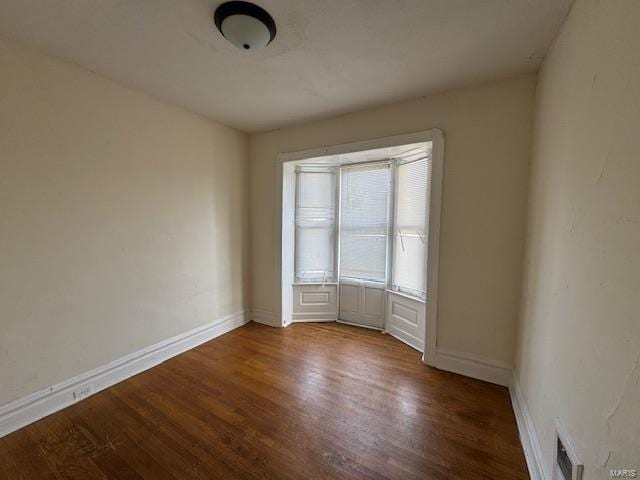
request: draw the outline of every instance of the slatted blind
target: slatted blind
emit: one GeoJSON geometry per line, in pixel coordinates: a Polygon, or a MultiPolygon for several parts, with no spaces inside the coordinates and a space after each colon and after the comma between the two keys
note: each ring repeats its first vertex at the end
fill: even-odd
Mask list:
{"type": "Polygon", "coordinates": [[[427,217],[428,206],[427,202],[429,191],[431,168],[431,162],[428,157],[398,165],[396,171],[397,180],[396,197],[396,216],[394,236],[393,289],[424,298],[426,293],[425,269],[426,265],[427,217]]]}
{"type": "Polygon", "coordinates": [[[390,183],[390,168],[388,164],[371,164],[364,166],[349,166],[341,168],[340,245],[340,277],[379,282],[386,282],[386,275],[388,232],[390,183]]]}
{"type": "Polygon", "coordinates": [[[295,274],[297,282],[316,282],[335,281],[335,266],[334,252],[336,209],[336,169],[321,167],[300,167],[296,172],[295,241],[295,274]]]}

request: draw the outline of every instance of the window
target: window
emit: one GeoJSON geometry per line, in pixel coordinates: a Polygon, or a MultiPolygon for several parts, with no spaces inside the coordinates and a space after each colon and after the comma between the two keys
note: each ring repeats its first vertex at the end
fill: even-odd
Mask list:
{"type": "Polygon", "coordinates": [[[390,180],[390,164],[384,163],[341,167],[340,218],[340,277],[377,282],[386,282],[389,212],[390,180]]]}
{"type": "Polygon", "coordinates": [[[296,173],[295,239],[295,276],[297,282],[330,282],[335,281],[335,260],[334,256],[336,205],[336,170],[331,168],[306,166],[297,168],[296,173]]]}
{"type": "Polygon", "coordinates": [[[422,148],[413,148],[386,161],[352,164],[339,166],[305,165],[296,167],[295,220],[295,281],[301,283],[322,283],[349,280],[371,282],[419,298],[426,298],[426,259],[428,228],[427,218],[431,167],[430,152],[422,148]]]}
{"type": "Polygon", "coordinates": [[[394,253],[392,289],[423,298],[426,296],[425,260],[427,237],[428,188],[430,181],[431,162],[427,156],[420,159],[398,164],[396,171],[396,206],[394,232],[394,253]]]}

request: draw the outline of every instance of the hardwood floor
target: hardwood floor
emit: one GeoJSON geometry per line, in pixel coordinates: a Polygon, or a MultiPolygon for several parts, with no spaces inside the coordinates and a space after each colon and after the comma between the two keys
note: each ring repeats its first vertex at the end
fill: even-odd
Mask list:
{"type": "Polygon", "coordinates": [[[337,324],[295,324],[282,330],[251,323],[1,439],[0,440],[0,478],[15,479],[403,479],[528,479],[527,472],[507,389],[427,367],[420,362],[420,354],[391,337],[373,331],[337,324]]]}

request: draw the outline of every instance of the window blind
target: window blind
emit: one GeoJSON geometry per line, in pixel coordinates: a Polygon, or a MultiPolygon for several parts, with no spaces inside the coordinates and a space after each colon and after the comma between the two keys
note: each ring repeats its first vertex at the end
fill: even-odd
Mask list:
{"type": "Polygon", "coordinates": [[[429,191],[431,168],[431,162],[429,158],[422,159],[399,164],[396,170],[397,181],[396,194],[396,216],[394,230],[394,252],[392,289],[425,298],[426,294],[425,268],[426,264],[427,228],[428,195],[429,191]]]}
{"type": "Polygon", "coordinates": [[[334,254],[336,211],[336,174],[335,169],[320,167],[300,167],[296,172],[295,241],[295,276],[297,282],[326,282],[335,281],[335,258],[334,254]]]}
{"type": "Polygon", "coordinates": [[[350,166],[341,168],[340,243],[340,277],[379,282],[386,282],[390,181],[390,164],[370,164],[365,166],[350,166]]]}

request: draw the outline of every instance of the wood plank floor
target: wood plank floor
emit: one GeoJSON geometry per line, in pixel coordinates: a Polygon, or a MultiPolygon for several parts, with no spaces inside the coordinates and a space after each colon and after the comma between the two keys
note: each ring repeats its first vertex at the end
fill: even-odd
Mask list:
{"type": "Polygon", "coordinates": [[[363,479],[528,479],[526,466],[506,388],[435,370],[420,363],[420,354],[391,337],[373,331],[336,324],[295,324],[283,330],[251,323],[1,439],[0,440],[0,479],[363,479]]]}

